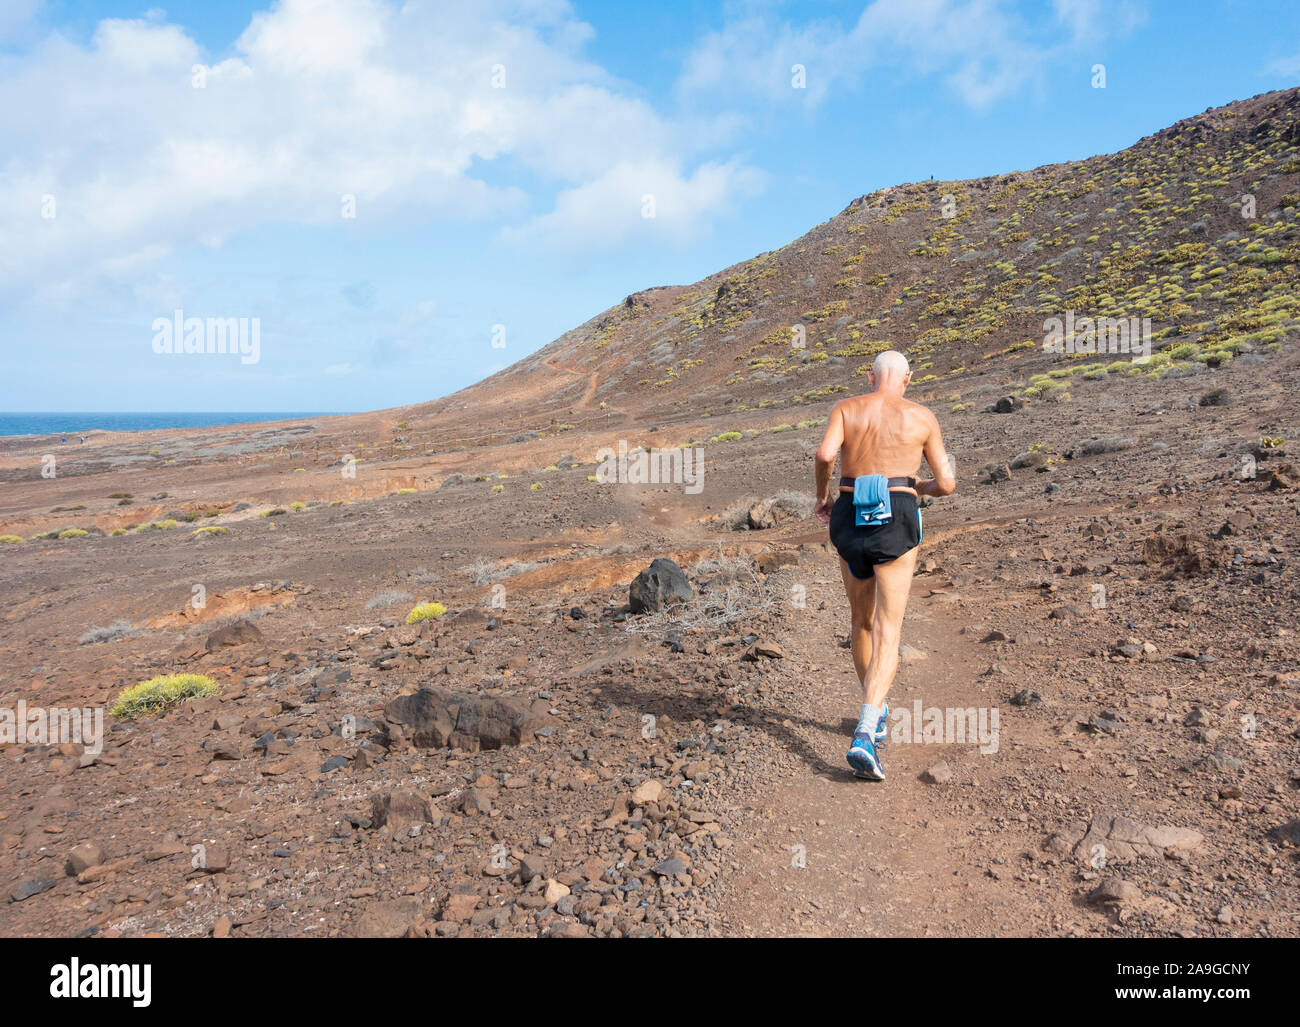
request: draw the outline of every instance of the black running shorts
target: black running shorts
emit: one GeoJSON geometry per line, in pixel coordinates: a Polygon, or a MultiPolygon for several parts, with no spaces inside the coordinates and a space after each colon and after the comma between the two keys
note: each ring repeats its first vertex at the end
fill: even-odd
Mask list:
{"type": "Polygon", "coordinates": [[[874,565],[895,560],[920,544],[922,531],[917,499],[909,492],[890,492],[892,519],[884,525],[857,526],[852,493],[846,492],[840,495],[832,510],[829,528],[831,541],[856,579],[866,579],[874,576],[874,565]]]}

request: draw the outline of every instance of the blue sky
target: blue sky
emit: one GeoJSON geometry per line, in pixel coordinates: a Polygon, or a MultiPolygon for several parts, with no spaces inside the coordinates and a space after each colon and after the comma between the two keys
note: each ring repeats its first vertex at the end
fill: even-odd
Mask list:
{"type": "Polygon", "coordinates": [[[0,338],[6,351],[0,410],[367,410],[432,399],[483,378],[645,286],[686,283],[791,240],[869,190],[910,180],[971,178],[1111,152],[1207,107],[1300,83],[1300,8],[1292,2],[1093,0],[893,0],[787,3],[624,2],[303,0],[257,3],[188,0],[156,7],[113,0],[4,0],[0,5],[0,338]],[[259,318],[261,358],[155,353],[153,323],[179,309],[189,318],[259,318]],[[1093,65],[1105,65],[1105,89],[1093,88],[1093,65]],[[494,325],[504,325],[505,348],[492,346],[494,325]]]}

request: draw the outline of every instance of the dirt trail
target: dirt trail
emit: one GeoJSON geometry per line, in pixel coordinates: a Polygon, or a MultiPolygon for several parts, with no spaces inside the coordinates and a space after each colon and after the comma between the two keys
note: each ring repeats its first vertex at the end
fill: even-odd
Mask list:
{"type": "Polygon", "coordinates": [[[575,405],[575,409],[589,407],[599,385],[599,372],[583,372],[561,365],[555,358],[547,359],[547,365],[553,369],[588,379],[583,396],[575,405]]]}
{"type": "MultiPolygon", "coordinates": [[[[839,580],[823,573],[808,589],[808,610],[816,625],[794,637],[786,655],[794,665],[808,664],[807,688],[787,719],[796,743],[766,806],[756,811],[763,823],[749,861],[751,868],[734,889],[728,929],[736,934],[888,935],[955,933],[950,914],[960,904],[965,931],[988,934],[1014,930],[989,911],[1000,899],[983,888],[989,882],[961,852],[983,820],[971,807],[950,815],[936,811],[936,788],[962,787],[962,769],[950,785],[938,786],[921,781],[923,770],[944,759],[955,768],[974,766],[980,754],[971,746],[889,743],[883,752],[888,781],[874,784],[852,778],[844,758],[850,727],[860,702],[850,653],[841,647],[847,611],[839,580]],[[979,902],[971,902],[971,890],[982,891],[979,902]]],[[[974,641],[961,635],[942,595],[925,598],[937,583],[923,575],[916,580],[904,630],[904,644],[926,654],[903,665],[891,693],[891,709],[911,708],[917,699],[926,707],[966,707],[988,705],[973,685],[980,670],[974,641]]]]}

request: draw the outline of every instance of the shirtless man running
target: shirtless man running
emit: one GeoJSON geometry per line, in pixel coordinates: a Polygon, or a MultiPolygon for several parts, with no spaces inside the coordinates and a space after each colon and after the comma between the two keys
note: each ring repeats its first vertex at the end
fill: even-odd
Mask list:
{"type": "Polygon", "coordinates": [[[826,433],[816,455],[816,516],[830,527],[830,537],[841,558],[841,571],[851,610],[851,647],[864,702],[847,757],[857,776],[880,781],[885,777],[877,748],[887,736],[887,696],[897,670],[901,628],[922,534],[918,496],[950,496],[956,484],[936,417],[926,407],[902,398],[912,375],[904,355],[889,350],[876,356],[869,378],[874,391],[837,403],[830,415],[826,433]],[[854,479],[872,474],[888,477],[889,521],[880,524],[858,526],[854,498],[854,479]],[[931,481],[915,481],[923,454],[935,477],[931,481]],[[833,485],[832,473],[839,454],[842,477],[833,485]]]}

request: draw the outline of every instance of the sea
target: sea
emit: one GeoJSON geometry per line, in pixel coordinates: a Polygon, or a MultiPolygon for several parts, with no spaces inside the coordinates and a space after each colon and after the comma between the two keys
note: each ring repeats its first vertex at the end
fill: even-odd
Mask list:
{"type": "Polygon", "coordinates": [[[25,435],[73,435],[91,430],[134,431],[220,426],[269,421],[282,421],[313,417],[333,416],[332,412],[234,412],[182,411],[178,412],[60,412],[0,413],[0,436],[25,435]]]}

